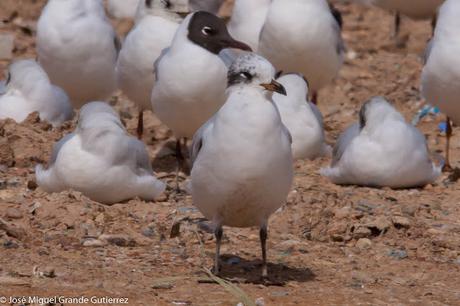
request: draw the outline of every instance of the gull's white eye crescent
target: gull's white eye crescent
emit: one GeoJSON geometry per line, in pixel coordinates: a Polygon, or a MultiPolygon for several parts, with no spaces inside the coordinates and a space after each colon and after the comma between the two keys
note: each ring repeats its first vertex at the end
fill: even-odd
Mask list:
{"type": "Polygon", "coordinates": [[[250,80],[252,79],[252,75],[250,73],[246,72],[242,72],[241,71],[240,76],[246,79],[250,80]]]}
{"type": "Polygon", "coordinates": [[[213,32],[212,28],[207,26],[206,26],[202,28],[202,33],[206,36],[208,36],[212,34],[213,32]]]}

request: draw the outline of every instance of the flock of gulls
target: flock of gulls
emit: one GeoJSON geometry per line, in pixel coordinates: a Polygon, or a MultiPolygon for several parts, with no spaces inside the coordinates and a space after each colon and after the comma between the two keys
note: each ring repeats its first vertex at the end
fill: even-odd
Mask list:
{"type": "MultiPolygon", "coordinates": [[[[326,144],[323,119],[317,105],[322,103],[318,92],[336,78],[344,61],[345,46],[341,34],[342,19],[339,12],[325,0],[236,0],[229,24],[215,15],[223,1],[203,0],[109,0],[107,7],[111,15],[121,18],[134,18],[134,27],[121,42],[107,18],[103,0],[49,0],[42,12],[37,27],[37,60],[17,60],[10,65],[6,79],[0,83],[0,119],[9,118],[21,123],[31,112],[38,112],[41,119],[57,126],[79,114],[76,129],[56,143],[47,166],[36,165],[37,184],[49,193],[74,189],[99,202],[111,204],[137,197],[153,201],[165,191],[166,184],[156,178],[143,139],[143,113],[150,110],[172,131],[176,141],[177,170],[190,167],[189,191],[195,205],[214,225],[217,244],[214,272],[219,273],[219,254],[223,226],[242,227],[259,226],[263,258],[262,276],[267,278],[266,251],[267,225],[270,215],[282,206],[291,188],[294,176],[293,165],[294,160],[332,156],[331,166],[320,170],[321,174],[336,184],[398,188],[418,187],[433,182],[443,169],[431,161],[425,138],[418,129],[405,121],[403,116],[384,97],[374,97],[362,104],[357,121],[342,133],[333,148],[326,144]],[[139,108],[137,137],[131,136],[107,100],[118,88],[139,108]]],[[[460,125],[460,58],[454,53],[459,50],[460,4],[459,0],[366,0],[373,4],[396,12],[396,29],[400,28],[400,14],[415,18],[434,18],[434,35],[428,45],[422,77],[421,92],[428,103],[438,106],[448,117],[445,169],[450,167],[448,158],[449,138],[452,132],[450,121],[460,125]]]]}

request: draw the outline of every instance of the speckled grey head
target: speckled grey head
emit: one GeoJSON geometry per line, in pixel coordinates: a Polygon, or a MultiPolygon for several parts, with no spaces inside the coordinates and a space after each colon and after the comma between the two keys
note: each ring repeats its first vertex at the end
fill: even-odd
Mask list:
{"type": "Polygon", "coordinates": [[[191,10],[189,6],[189,0],[141,0],[138,6],[136,16],[136,20],[141,20],[145,15],[160,16],[167,17],[173,20],[177,20],[178,22],[181,20],[180,15],[188,14],[191,10]]]}
{"type": "Polygon", "coordinates": [[[243,84],[257,86],[261,86],[270,91],[277,92],[286,96],[286,91],[282,85],[274,80],[276,71],[272,64],[268,60],[261,56],[254,53],[246,53],[246,54],[239,56],[230,67],[228,73],[228,87],[239,84],[243,84]]]}

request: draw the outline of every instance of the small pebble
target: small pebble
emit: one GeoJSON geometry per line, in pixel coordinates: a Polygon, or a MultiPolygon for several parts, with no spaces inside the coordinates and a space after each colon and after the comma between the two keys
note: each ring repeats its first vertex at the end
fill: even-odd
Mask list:
{"type": "Polygon", "coordinates": [[[85,239],[82,244],[85,247],[102,247],[107,245],[107,243],[106,241],[102,241],[97,239],[85,239]]]}
{"type": "Polygon", "coordinates": [[[33,180],[29,180],[27,183],[27,188],[30,190],[36,190],[38,186],[35,180],[31,179],[33,180]]]}
{"type": "Polygon", "coordinates": [[[371,248],[372,244],[372,241],[370,239],[366,238],[362,238],[358,240],[356,244],[356,247],[362,250],[366,250],[371,248]]]}
{"type": "Polygon", "coordinates": [[[387,255],[396,259],[401,260],[409,257],[406,251],[404,250],[391,250],[386,254],[389,254],[387,255]]]}
{"type": "Polygon", "coordinates": [[[396,228],[400,229],[401,228],[409,228],[410,226],[410,221],[408,218],[399,216],[394,216],[392,219],[393,224],[396,228]]]}
{"type": "Polygon", "coordinates": [[[240,263],[241,262],[240,258],[236,257],[232,257],[230,258],[225,262],[229,265],[236,265],[240,263]]]}

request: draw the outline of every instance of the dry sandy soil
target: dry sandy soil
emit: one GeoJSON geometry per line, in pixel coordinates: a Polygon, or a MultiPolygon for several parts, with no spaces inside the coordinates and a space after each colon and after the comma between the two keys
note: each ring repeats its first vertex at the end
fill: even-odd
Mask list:
{"type": "MultiPolygon", "coordinates": [[[[460,305],[460,200],[459,183],[443,175],[437,182],[422,189],[397,190],[334,186],[318,174],[320,168],[328,165],[329,159],[297,163],[295,184],[286,205],[271,218],[269,237],[269,272],[274,280],[274,286],[260,285],[260,251],[257,229],[226,229],[222,251],[224,261],[223,276],[244,292],[234,295],[224,286],[210,282],[204,270],[212,265],[214,239],[201,215],[192,205],[191,197],[168,192],[162,201],[154,203],[136,199],[112,206],[100,205],[73,191],[50,195],[35,187],[34,164],[47,160],[54,142],[75,128],[75,121],[55,130],[32,114],[25,123],[17,124],[9,120],[0,121],[0,227],[0,296],[92,296],[129,297],[129,305],[237,305],[245,296],[261,305],[460,305]],[[179,236],[169,238],[174,223],[179,236]]],[[[409,121],[423,103],[418,88],[422,64],[420,58],[430,34],[430,23],[404,20],[402,37],[397,44],[391,37],[393,16],[384,11],[351,5],[338,5],[344,16],[344,36],[348,49],[347,59],[339,78],[322,92],[320,107],[325,117],[329,142],[333,143],[340,132],[355,119],[361,103],[371,96],[384,95],[393,101],[409,121]]],[[[16,34],[14,58],[35,57],[35,25],[44,0],[0,0],[0,31],[16,34]]],[[[149,113],[145,140],[156,171],[161,174],[174,170],[171,133],[149,113]]],[[[444,138],[437,127],[443,116],[425,118],[418,126],[426,135],[433,154],[442,153],[444,138]]],[[[116,95],[112,100],[131,132],[135,132],[136,110],[124,96],[116,95]]],[[[453,142],[453,165],[460,166],[460,130],[455,128],[453,142]]],[[[0,70],[4,71],[9,62],[0,61],[0,70]]]]}

